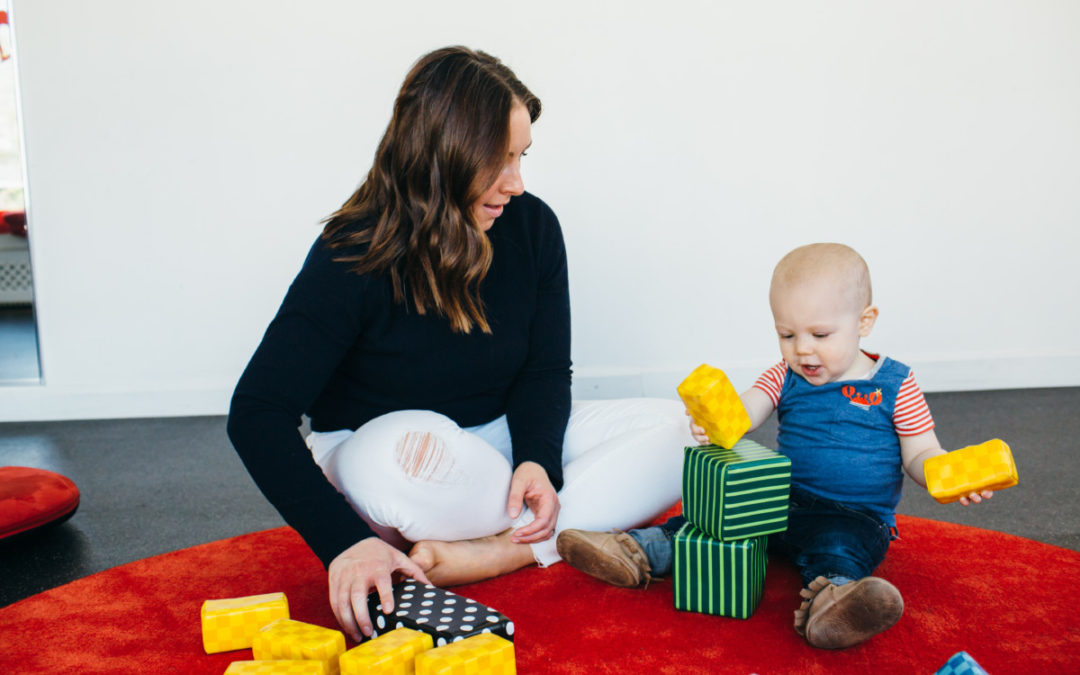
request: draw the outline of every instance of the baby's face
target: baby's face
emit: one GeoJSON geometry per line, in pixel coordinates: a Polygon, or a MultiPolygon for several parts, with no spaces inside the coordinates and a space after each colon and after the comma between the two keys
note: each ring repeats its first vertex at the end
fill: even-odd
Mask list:
{"type": "Polygon", "coordinates": [[[863,319],[863,313],[854,307],[849,295],[831,278],[772,289],[771,304],[782,355],[789,368],[815,386],[863,376],[865,367],[860,360],[860,337],[867,334],[874,321],[871,317],[868,325],[863,319]]]}

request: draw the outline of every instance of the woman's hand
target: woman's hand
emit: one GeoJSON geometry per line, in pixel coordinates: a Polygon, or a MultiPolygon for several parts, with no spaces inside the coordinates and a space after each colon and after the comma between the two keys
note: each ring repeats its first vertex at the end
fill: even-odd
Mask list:
{"type": "Polygon", "coordinates": [[[512,532],[511,539],[513,543],[533,543],[546,540],[553,535],[560,506],[557,494],[545,470],[535,462],[528,461],[520,464],[514,472],[512,477],[507,505],[508,516],[515,519],[522,513],[523,503],[528,506],[534,514],[534,521],[512,532]]]}
{"type": "Polygon", "coordinates": [[[384,614],[393,611],[392,576],[396,572],[429,584],[423,571],[406,555],[377,537],[369,537],[346,549],[333,560],[328,568],[329,596],[331,606],[340,626],[358,643],[361,639],[361,635],[370,636],[373,630],[367,607],[368,594],[374,589],[378,591],[384,614]]]}

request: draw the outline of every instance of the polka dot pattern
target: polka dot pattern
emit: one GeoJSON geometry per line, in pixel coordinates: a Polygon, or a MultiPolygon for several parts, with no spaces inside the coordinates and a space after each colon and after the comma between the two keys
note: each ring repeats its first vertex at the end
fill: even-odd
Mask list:
{"type": "Polygon", "coordinates": [[[393,586],[394,609],[391,615],[384,615],[377,593],[372,593],[368,600],[369,608],[376,625],[376,636],[387,629],[391,624],[424,632],[432,636],[436,646],[442,646],[476,635],[490,633],[513,641],[514,624],[503,614],[474,600],[413,580],[407,580],[393,586]]]}

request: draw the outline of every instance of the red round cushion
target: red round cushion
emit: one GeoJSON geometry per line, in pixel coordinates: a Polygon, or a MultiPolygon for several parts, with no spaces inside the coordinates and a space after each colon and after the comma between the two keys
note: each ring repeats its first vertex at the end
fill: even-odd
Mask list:
{"type": "Polygon", "coordinates": [[[65,476],[46,470],[24,467],[6,466],[0,468],[0,540],[52,523],[61,521],[71,516],[79,505],[80,495],[76,485],[65,476]]]}

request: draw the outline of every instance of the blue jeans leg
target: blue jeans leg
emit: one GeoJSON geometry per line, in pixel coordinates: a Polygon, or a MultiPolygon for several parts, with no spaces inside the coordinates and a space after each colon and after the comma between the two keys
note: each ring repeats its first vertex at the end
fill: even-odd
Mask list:
{"type": "Polygon", "coordinates": [[[818,576],[824,576],[839,584],[869,576],[884,559],[891,539],[891,530],[879,517],[832,501],[821,499],[800,490],[793,489],[789,511],[789,522],[787,531],[770,536],[769,551],[787,556],[796,565],[805,586],[818,576]]]}
{"type": "MultiPolygon", "coordinates": [[[[788,530],[769,537],[769,552],[786,556],[797,566],[805,587],[818,576],[825,576],[838,585],[870,575],[883,560],[892,537],[889,527],[877,516],[828,500],[821,499],[797,489],[792,489],[788,530]]],[[[642,547],[648,559],[653,577],[671,573],[673,561],[673,536],[688,521],[682,516],[676,516],[659,526],[632,530],[628,532],[642,547]]]]}
{"type": "Polygon", "coordinates": [[[627,533],[641,545],[648,559],[652,576],[661,576],[670,573],[673,562],[673,536],[687,520],[682,516],[675,516],[659,526],[632,530],[627,533]]]}

